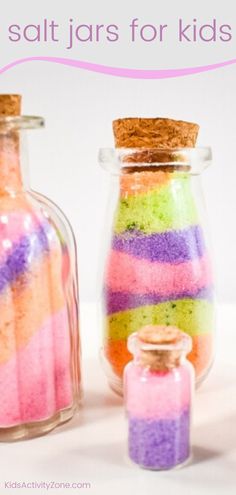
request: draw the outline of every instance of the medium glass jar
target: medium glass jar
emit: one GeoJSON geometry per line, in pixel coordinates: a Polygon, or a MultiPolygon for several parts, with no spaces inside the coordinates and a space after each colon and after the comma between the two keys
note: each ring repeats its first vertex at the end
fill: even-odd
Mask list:
{"type": "Polygon", "coordinates": [[[186,358],[191,348],[191,338],[174,327],[153,327],[149,326],[142,329],[137,333],[131,335],[128,340],[128,347],[133,356],[133,360],[125,367],[124,380],[125,402],[128,419],[128,450],[130,459],[141,467],[158,470],[171,469],[184,464],[189,460],[191,452],[191,431],[192,397],[194,378],[194,368],[186,358]],[[149,342],[150,335],[156,333],[156,337],[153,342],[149,342]]]}
{"type": "Polygon", "coordinates": [[[56,426],[72,417],[77,408],[80,392],[80,370],[78,320],[78,304],[75,243],[73,233],[67,220],[59,208],[45,197],[31,190],[28,183],[25,147],[25,134],[27,129],[43,128],[44,121],[39,117],[8,116],[0,118],[0,398],[0,441],[7,441],[27,438],[46,433],[56,426]]]}
{"type": "Polygon", "coordinates": [[[193,348],[189,358],[195,367],[197,385],[205,378],[213,362],[214,350],[214,311],[213,280],[209,250],[205,205],[203,200],[200,173],[211,163],[211,150],[207,148],[188,148],[175,150],[145,149],[102,149],[99,156],[100,164],[112,174],[111,198],[114,204],[107,209],[111,212],[106,229],[109,234],[106,239],[103,285],[103,359],[110,386],[118,393],[122,393],[122,378],[124,367],[132,357],[127,348],[127,338],[145,324],[164,325],[175,325],[193,338],[193,348]]]}

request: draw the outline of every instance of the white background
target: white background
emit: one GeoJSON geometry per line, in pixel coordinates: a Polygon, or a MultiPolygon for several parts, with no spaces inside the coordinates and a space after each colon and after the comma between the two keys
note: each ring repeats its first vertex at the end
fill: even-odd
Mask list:
{"type": "MultiPolygon", "coordinates": [[[[101,75],[59,65],[36,61],[18,66],[0,76],[0,92],[22,93],[24,100],[23,113],[45,116],[47,129],[43,133],[33,130],[30,136],[30,166],[32,186],[58,203],[70,219],[77,238],[79,257],[80,295],[82,300],[95,301],[97,276],[109,185],[106,175],[98,166],[97,155],[99,146],[113,146],[111,123],[113,119],[126,116],[162,116],[199,122],[201,128],[199,144],[212,146],[214,158],[213,166],[205,174],[204,183],[218,282],[218,297],[221,302],[236,302],[236,278],[234,273],[235,261],[236,225],[234,216],[236,212],[236,197],[235,193],[236,175],[235,142],[236,130],[236,98],[235,89],[236,65],[203,74],[166,80],[133,80],[101,75]]],[[[158,7],[157,1],[139,2],[130,1],[124,10],[104,0],[98,3],[71,1],[64,3],[42,1],[38,4],[26,1],[7,3],[4,8],[0,41],[4,47],[1,54],[1,66],[27,55],[55,55],[120,66],[159,68],[201,65],[226,60],[235,57],[236,24],[232,43],[178,45],[175,40],[175,20],[181,16],[190,22],[194,17],[203,22],[209,22],[215,16],[219,22],[230,22],[234,28],[234,1],[227,1],[222,4],[201,1],[193,9],[187,1],[176,2],[178,6],[169,1],[158,7]],[[119,44],[80,44],[71,51],[65,50],[66,28],[69,17],[85,22],[115,22],[121,26],[121,38],[119,44]],[[11,43],[7,41],[7,25],[14,23],[24,24],[36,23],[46,17],[61,22],[61,43],[55,44],[11,43]],[[166,44],[140,43],[133,45],[127,42],[127,27],[133,16],[145,22],[159,23],[168,22],[171,26],[166,44]]]]}
{"type": "Polygon", "coordinates": [[[214,72],[172,80],[154,81],[125,80],[86,72],[57,65],[51,65],[39,61],[14,69],[0,77],[1,91],[18,91],[24,95],[24,112],[46,116],[46,131],[32,131],[29,137],[31,182],[33,187],[57,202],[68,216],[74,228],[78,244],[81,299],[92,300],[95,296],[96,275],[98,267],[100,243],[103,231],[109,184],[105,173],[98,167],[97,156],[99,146],[112,146],[111,120],[124,115],[144,116],[161,115],[195,121],[201,125],[199,143],[212,146],[214,157],[213,165],[205,174],[203,181],[213,244],[214,255],[217,267],[219,296],[221,301],[236,301],[236,278],[234,274],[235,261],[236,224],[235,220],[236,206],[235,184],[236,178],[235,140],[236,132],[236,102],[235,89],[236,67],[227,68],[214,72]]]}

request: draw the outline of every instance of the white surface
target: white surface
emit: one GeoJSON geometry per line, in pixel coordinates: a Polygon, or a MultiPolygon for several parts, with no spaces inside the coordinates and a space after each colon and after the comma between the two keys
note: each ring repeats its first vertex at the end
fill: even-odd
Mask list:
{"type": "Polygon", "coordinates": [[[219,326],[217,358],[208,380],[197,393],[195,401],[193,440],[193,459],[190,465],[180,470],[157,473],[142,470],[131,464],[126,457],[126,422],[123,411],[122,400],[109,391],[97,357],[99,338],[97,330],[97,319],[95,307],[91,305],[84,305],[81,309],[84,374],[84,407],[73,420],[44,437],[25,442],[0,445],[0,494],[24,493],[44,495],[54,493],[61,495],[77,493],[89,493],[97,495],[134,493],[138,495],[172,494],[179,495],[233,495],[236,491],[236,362],[235,358],[236,336],[236,307],[226,306],[219,307],[219,326]],[[83,489],[34,489],[4,489],[4,481],[22,482],[86,482],[91,484],[91,488],[83,489]]]}

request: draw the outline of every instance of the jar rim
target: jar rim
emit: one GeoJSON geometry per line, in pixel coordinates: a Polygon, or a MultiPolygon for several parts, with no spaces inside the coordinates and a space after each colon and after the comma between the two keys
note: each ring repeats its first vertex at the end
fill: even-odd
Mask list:
{"type": "Polygon", "coordinates": [[[163,148],[100,148],[98,158],[101,167],[115,175],[120,175],[123,169],[128,168],[130,169],[135,168],[137,172],[141,169],[151,167],[156,169],[161,168],[164,166],[176,169],[185,167],[190,175],[198,175],[210,165],[212,161],[212,151],[210,147],[204,146],[206,147],[186,148],[177,148],[173,149],[163,148]],[[141,159],[145,157],[145,161],[141,159]]]}
{"type": "Polygon", "coordinates": [[[4,134],[13,131],[17,131],[31,129],[36,129],[43,128],[45,123],[44,119],[42,117],[38,116],[31,116],[26,115],[28,116],[0,116],[0,133],[4,134]]]}

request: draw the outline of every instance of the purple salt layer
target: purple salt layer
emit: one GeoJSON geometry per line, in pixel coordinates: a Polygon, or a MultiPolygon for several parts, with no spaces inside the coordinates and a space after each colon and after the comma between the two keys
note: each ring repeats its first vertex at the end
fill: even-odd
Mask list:
{"type": "Polygon", "coordinates": [[[16,280],[18,276],[27,271],[28,268],[33,259],[40,255],[40,253],[48,250],[48,240],[46,232],[44,226],[40,226],[36,232],[29,235],[21,238],[20,242],[13,246],[13,248],[2,266],[0,266],[0,292],[4,290],[7,285],[10,284],[16,280]]]}
{"type": "Polygon", "coordinates": [[[150,420],[152,419],[129,418],[129,455],[132,460],[141,466],[152,469],[170,469],[186,461],[190,454],[190,413],[187,409],[179,416],[172,419],[150,420]]]}
{"type": "Polygon", "coordinates": [[[197,258],[202,256],[205,250],[205,245],[202,230],[200,226],[196,225],[189,228],[177,231],[169,231],[162,233],[148,235],[144,235],[138,231],[126,232],[113,237],[112,245],[113,249],[127,253],[136,257],[147,259],[150,261],[155,261],[173,263],[179,263],[197,258]]]}
{"type": "Polygon", "coordinates": [[[181,293],[177,294],[164,296],[156,293],[143,294],[134,294],[126,292],[113,292],[107,288],[104,292],[105,294],[104,300],[105,299],[106,314],[112,314],[117,312],[124,311],[135,308],[148,305],[153,305],[158,304],[163,302],[172,301],[183,299],[205,299],[211,301],[213,297],[213,289],[210,287],[204,288],[196,292],[185,291],[181,293]]]}

